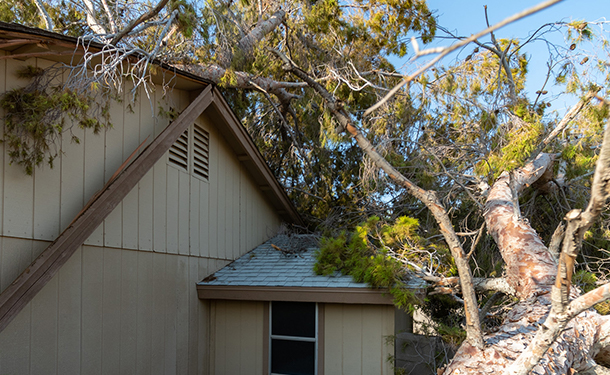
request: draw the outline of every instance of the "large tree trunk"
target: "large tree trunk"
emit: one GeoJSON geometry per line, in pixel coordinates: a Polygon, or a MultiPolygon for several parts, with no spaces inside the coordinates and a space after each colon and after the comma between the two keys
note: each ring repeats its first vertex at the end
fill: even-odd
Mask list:
{"type": "MultiPolygon", "coordinates": [[[[509,313],[498,331],[485,335],[485,350],[476,349],[466,342],[461,346],[451,363],[445,370],[443,374],[481,374],[514,372],[509,368],[521,354],[531,350],[543,350],[538,354],[543,357],[532,369],[533,374],[572,374],[576,372],[595,371],[590,373],[603,373],[601,368],[596,367],[595,359],[602,364],[607,360],[610,317],[600,315],[592,309],[586,310],[569,321],[561,322],[554,316],[547,320],[552,304],[552,292],[558,269],[555,259],[525,218],[521,218],[517,204],[519,193],[542,177],[552,166],[552,158],[543,154],[524,167],[511,173],[503,173],[493,186],[487,200],[484,214],[490,233],[496,241],[506,264],[506,279],[515,290],[520,301],[509,313]],[[559,323],[558,336],[550,335],[554,342],[548,350],[529,346],[537,334],[540,336],[559,323]]],[[[575,298],[581,294],[573,287],[570,297],[575,298]]]]}

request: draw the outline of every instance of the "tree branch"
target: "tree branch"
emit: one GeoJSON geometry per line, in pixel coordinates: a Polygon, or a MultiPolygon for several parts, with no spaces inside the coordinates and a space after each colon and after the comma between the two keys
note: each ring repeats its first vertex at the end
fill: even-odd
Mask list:
{"type": "MultiPolygon", "coordinates": [[[[405,85],[410,82],[424,72],[434,65],[445,56],[455,50],[489,33],[515,21],[553,5],[564,0],[549,0],[518,13],[498,23],[451,46],[445,47],[441,50],[435,50],[434,53],[439,53],[439,55],[412,74],[403,79],[400,83],[391,90],[378,102],[363,113],[365,117],[383,105],[405,85]]],[[[427,54],[427,51],[422,51],[417,55],[427,54]]]]}
{"type": "MultiPolygon", "coordinates": [[[[279,26],[284,21],[286,13],[282,10],[279,10],[266,20],[262,20],[246,35],[237,43],[237,48],[244,55],[250,54],[258,42],[265,36],[279,26]]],[[[230,66],[233,58],[233,54],[232,50],[223,50],[217,61],[220,66],[227,68],[230,66]]]]}
{"type": "Polygon", "coordinates": [[[85,5],[85,9],[87,14],[87,23],[94,33],[100,35],[104,35],[108,33],[103,26],[99,22],[95,16],[95,10],[93,4],[90,0],[83,0],[85,5]]]}
{"type": "Polygon", "coordinates": [[[509,283],[517,292],[517,296],[521,298],[527,298],[540,291],[544,290],[548,291],[553,283],[556,270],[556,263],[534,229],[529,224],[526,220],[522,220],[515,216],[515,206],[519,204],[516,199],[523,189],[539,179],[551,165],[552,159],[549,154],[541,154],[537,159],[521,168],[510,172],[503,172],[491,188],[485,207],[484,215],[489,232],[493,237],[498,246],[506,265],[506,276],[509,283]]]}
{"type": "Polygon", "coordinates": [[[435,218],[454,258],[461,282],[465,306],[467,339],[471,345],[479,349],[483,348],[483,337],[479,322],[479,315],[476,297],[472,283],[472,276],[467,259],[459,239],[455,232],[446,210],[442,205],[435,192],[422,189],[406,178],[379,154],[368,140],[356,127],[341,103],[322,86],[280,52],[274,49],[273,52],[284,62],[284,69],[290,72],[305,82],[319,94],[325,101],[326,107],[340,124],[343,129],[347,131],[378,168],[384,171],[395,183],[404,188],[412,195],[426,205],[435,218]]]}
{"type": "Polygon", "coordinates": [[[222,84],[227,87],[251,90],[258,90],[260,88],[274,95],[283,103],[288,103],[292,100],[301,97],[286,90],[289,89],[301,89],[308,86],[307,83],[299,82],[283,82],[260,76],[256,76],[243,72],[231,72],[234,76],[234,80],[229,84],[223,82],[223,78],[227,73],[227,69],[215,64],[205,65],[187,65],[175,64],[176,67],[198,75],[203,78],[211,81],[217,84],[222,84]],[[252,85],[254,82],[256,86],[252,85]]]}
{"type": "MultiPolygon", "coordinates": [[[[131,21],[126,27],[113,37],[110,44],[115,45],[126,35],[134,28],[138,25],[144,22],[157,15],[165,6],[169,0],[160,0],[158,4],[153,8],[136,19],[131,21]]],[[[90,1],[86,0],[84,1],[90,1]]]]}
{"type": "Polygon", "coordinates": [[[528,158],[527,162],[533,161],[558,135],[566,129],[568,125],[578,114],[591,99],[595,96],[596,92],[590,91],[577,103],[567,112],[557,125],[544,139],[536,148],[528,158]]]}
{"type": "Polygon", "coordinates": [[[54,30],[54,25],[50,16],[44,7],[44,4],[40,1],[42,0],[34,0],[34,2],[39,12],[45,23],[45,28],[50,31],[54,30]]]}
{"type": "Polygon", "coordinates": [[[507,374],[515,374],[525,375],[537,364],[560,334],[570,320],[595,304],[610,298],[610,284],[605,285],[577,298],[569,304],[569,290],[575,258],[579,251],[584,234],[599,215],[607,199],[610,195],[610,124],[607,124],[599,157],[596,165],[596,169],[591,190],[591,197],[587,209],[582,213],[578,210],[572,210],[566,216],[567,224],[555,284],[552,289],[551,298],[551,309],[545,322],[538,331],[526,350],[522,352],[507,370],[507,374]]]}

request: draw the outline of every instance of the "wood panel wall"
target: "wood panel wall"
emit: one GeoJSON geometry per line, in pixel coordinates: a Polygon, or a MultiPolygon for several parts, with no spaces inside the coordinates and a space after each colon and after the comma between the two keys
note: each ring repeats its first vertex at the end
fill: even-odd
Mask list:
{"type": "Polygon", "coordinates": [[[217,375],[225,374],[238,375],[263,375],[263,340],[265,336],[263,330],[265,316],[264,311],[266,302],[240,301],[211,301],[210,318],[210,365],[209,373],[217,375]]]}
{"type": "MultiPolygon", "coordinates": [[[[324,332],[320,334],[320,339],[324,341],[324,375],[380,374],[389,375],[393,374],[392,365],[388,360],[389,356],[394,354],[394,346],[391,339],[394,335],[394,306],[388,305],[324,304],[324,332]]],[[[260,374],[263,369],[264,319],[270,319],[264,313],[264,306],[269,302],[239,301],[217,301],[211,301],[210,318],[211,326],[210,339],[210,375],[245,374],[260,374]]]]}
{"type": "MultiPolygon", "coordinates": [[[[204,181],[168,164],[167,154],[138,184],[52,280],[0,335],[0,374],[65,374],[206,373],[208,304],[197,299],[195,283],[253,248],[275,234],[279,219],[216,128],[225,124],[212,124],[204,114],[197,120],[210,134],[210,181],[204,181]]],[[[36,169],[33,176],[27,176],[19,165],[11,165],[5,149],[0,155],[0,289],[4,290],[29,264],[71,221],[95,192],[99,190],[128,156],[145,140],[149,143],[169,123],[169,119],[157,116],[160,108],[182,110],[188,105],[189,94],[175,89],[164,96],[159,87],[150,92],[150,100],[141,89],[134,104],[131,90],[127,86],[121,103],[113,103],[110,116],[114,126],[98,135],[73,127],[72,132],[81,139],[80,143],[71,142],[69,133],[61,139],[62,153],[52,169],[47,166],[36,169]]],[[[51,63],[41,59],[20,60],[0,59],[0,93],[26,85],[27,81],[16,78],[16,70],[25,65],[45,67],[51,63]]]]}
{"type": "Polygon", "coordinates": [[[390,305],[365,305],[325,304],[324,360],[325,374],[348,374],[352,375],[363,374],[392,374],[392,364],[388,361],[388,357],[394,354],[394,346],[391,340],[386,339],[394,335],[394,307],[390,305]]]}

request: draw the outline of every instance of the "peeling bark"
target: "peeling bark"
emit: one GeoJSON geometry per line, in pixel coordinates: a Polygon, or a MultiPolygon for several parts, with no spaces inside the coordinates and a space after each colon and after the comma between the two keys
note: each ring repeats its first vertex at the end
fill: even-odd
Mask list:
{"type": "Polygon", "coordinates": [[[552,164],[551,156],[542,153],[535,161],[512,173],[512,180],[510,174],[505,172],[500,176],[491,189],[486,204],[484,213],[489,232],[497,243],[506,264],[506,276],[508,283],[516,290],[518,298],[528,298],[537,292],[550,292],[550,288],[555,280],[556,264],[552,256],[537,234],[525,219],[515,216],[514,193],[518,193],[541,177],[552,164]]]}
{"type": "Polygon", "coordinates": [[[562,252],[558,268],[552,253],[545,246],[526,220],[520,219],[514,206],[518,194],[542,176],[551,165],[552,159],[543,153],[524,167],[512,172],[502,174],[492,187],[486,204],[485,217],[489,231],[496,241],[506,263],[506,277],[510,285],[514,287],[521,300],[510,312],[498,331],[485,336],[486,349],[478,349],[466,342],[461,346],[450,365],[444,370],[444,374],[483,374],[497,372],[508,374],[603,374],[605,369],[598,365],[610,363],[610,317],[600,315],[590,307],[610,298],[610,283],[581,296],[578,290],[569,287],[573,265],[570,261],[578,252],[584,228],[588,229],[599,214],[610,194],[610,126],[607,126],[592,189],[592,197],[586,212],[574,211],[567,215],[568,224],[564,234],[562,252]]]}

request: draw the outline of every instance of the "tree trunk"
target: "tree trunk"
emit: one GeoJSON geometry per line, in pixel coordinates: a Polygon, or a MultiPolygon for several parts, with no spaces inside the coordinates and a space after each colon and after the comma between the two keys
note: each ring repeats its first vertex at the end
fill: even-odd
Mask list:
{"type": "MultiPolygon", "coordinates": [[[[552,315],[548,319],[552,304],[551,293],[558,269],[555,259],[526,220],[520,217],[518,207],[514,207],[519,193],[539,179],[553,165],[550,155],[543,154],[524,167],[510,173],[504,172],[493,185],[486,203],[484,214],[490,233],[496,241],[506,264],[506,279],[521,300],[509,313],[498,331],[485,335],[485,350],[476,349],[466,342],[461,346],[451,363],[444,371],[445,375],[458,374],[518,373],[525,367],[521,365],[510,367],[521,354],[531,350],[540,352],[535,354],[542,358],[533,368],[531,374],[572,374],[579,372],[601,373],[602,369],[594,362],[603,363],[607,360],[610,317],[600,315],[592,309],[586,310],[571,320],[552,315]],[[539,339],[548,333],[546,339],[552,344],[548,350],[538,345],[529,345],[535,338],[539,339]],[[551,333],[551,328],[556,328],[557,335],[551,333]]],[[[576,298],[581,294],[573,287],[570,298],[576,298]]],[[[604,288],[595,291],[603,293],[604,288]]]]}

